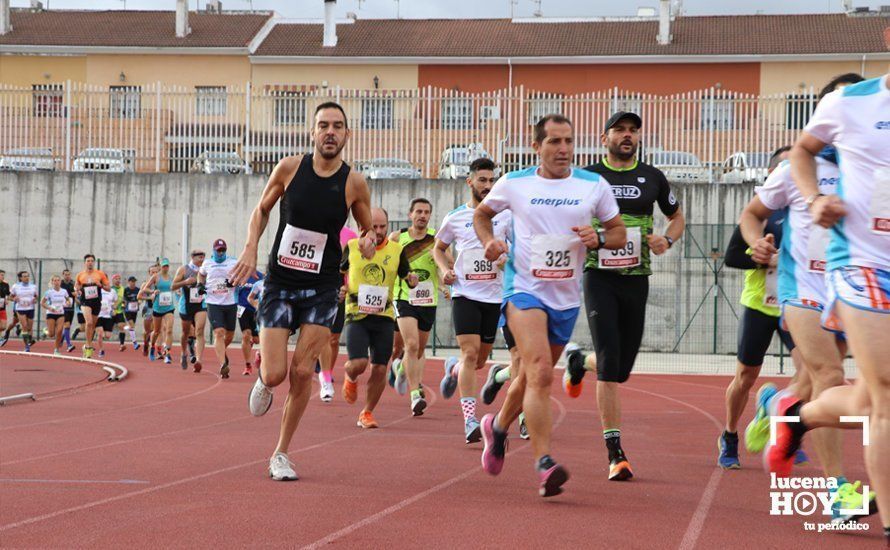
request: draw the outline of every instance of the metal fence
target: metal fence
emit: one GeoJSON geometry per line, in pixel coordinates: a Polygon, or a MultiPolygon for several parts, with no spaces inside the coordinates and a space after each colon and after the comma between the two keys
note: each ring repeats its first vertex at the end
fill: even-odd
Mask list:
{"type": "Polygon", "coordinates": [[[662,168],[673,181],[731,182],[756,179],[764,174],[765,154],[794,140],[815,108],[814,90],[763,96],[742,94],[717,88],[663,96],[613,89],[574,95],[541,93],[521,87],[476,94],[430,87],[407,90],[316,88],[289,86],[206,86],[187,88],[156,83],[147,85],[96,86],[69,82],[25,87],[0,84],[0,152],[8,169],[18,157],[20,165],[54,170],[101,170],[149,172],[179,172],[204,169],[200,161],[214,152],[237,154],[237,165],[226,164],[224,169],[268,173],[282,156],[310,151],[314,108],[323,101],[337,101],[345,107],[353,135],[344,152],[347,160],[368,169],[402,160],[425,177],[461,177],[459,168],[468,164],[469,157],[487,154],[508,171],[534,163],[531,145],[535,120],[548,113],[563,113],[573,120],[576,132],[576,161],[580,166],[597,161],[602,153],[600,138],[606,119],[616,110],[633,110],[644,118],[642,158],[662,168]],[[83,160],[115,158],[100,165],[83,160]]]}

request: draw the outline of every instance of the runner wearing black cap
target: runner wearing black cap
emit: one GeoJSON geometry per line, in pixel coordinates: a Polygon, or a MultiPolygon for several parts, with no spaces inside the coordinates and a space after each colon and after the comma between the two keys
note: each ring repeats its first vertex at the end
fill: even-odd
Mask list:
{"type": "MultiPolygon", "coordinates": [[[[633,475],[620,443],[620,405],[617,386],[629,378],[643,335],[650,274],[650,251],[658,255],[665,253],[682,234],[685,227],[685,218],[664,174],[653,166],[640,162],[637,157],[642,119],[635,113],[620,111],[612,115],[607,122],[601,139],[608,153],[601,162],[586,168],[603,176],[610,184],[627,231],[627,242],[624,248],[616,250],[594,250],[589,253],[585,264],[584,283],[585,302],[595,353],[585,360],[579,348],[571,344],[566,348],[569,367],[564,378],[565,389],[573,397],[580,395],[582,379],[587,369],[597,371],[597,401],[610,463],[609,480],[629,480],[633,475]],[[669,221],[664,235],[654,234],[653,210],[655,202],[669,221]]],[[[593,220],[594,227],[600,227],[600,220],[593,220]]]]}

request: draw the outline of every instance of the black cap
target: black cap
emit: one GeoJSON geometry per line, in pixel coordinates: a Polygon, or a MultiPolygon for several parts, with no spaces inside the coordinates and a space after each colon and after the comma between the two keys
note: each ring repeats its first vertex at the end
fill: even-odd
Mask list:
{"type": "Polygon", "coordinates": [[[618,111],[611,116],[606,123],[604,133],[606,133],[620,121],[624,119],[630,119],[636,124],[638,128],[642,128],[642,120],[640,116],[632,112],[622,111],[618,111]]]}
{"type": "Polygon", "coordinates": [[[128,282],[136,282],[137,280],[138,279],[134,276],[130,276],[129,278],[128,276],[128,282]]]}

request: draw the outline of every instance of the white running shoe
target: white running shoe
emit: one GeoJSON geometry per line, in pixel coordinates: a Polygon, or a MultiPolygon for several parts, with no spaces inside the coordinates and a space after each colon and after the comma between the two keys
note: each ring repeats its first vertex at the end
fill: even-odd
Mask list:
{"type": "Polygon", "coordinates": [[[293,464],[289,459],[287,454],[279,452],[276,452],[271,458],[269,464],[269,474],[272,479],[278,481],[284,481],[297,480],[299,479],[296,473],[292,468],[293,464]]]}
{"type": "Polygon", "coordinates": [[[391,368],[395,375],[395,379],[394,386],[399,395],[406,395],[408,390],[408,382],[404,372],[404,368],[401,368],[402,363],[402,359],[397,358],[392,361],[391,368]]]}
{"type": "Polygon", "coordinates": [[[264,385],[259,375],[249,394],[248,403],[251,414],[255,416],[263,416],[270,408],[272,403],[273,397],[272,389],[264,385]]]}
{"type": "Polygon", "coordinates": [[[332,383],[328,382],[324,379],[323,372],[319,372],[318,377],[320,385],[320,390],[319,395],[322,402],[328,403],[332,401],[334,394],[334,388],[332,383]]]}

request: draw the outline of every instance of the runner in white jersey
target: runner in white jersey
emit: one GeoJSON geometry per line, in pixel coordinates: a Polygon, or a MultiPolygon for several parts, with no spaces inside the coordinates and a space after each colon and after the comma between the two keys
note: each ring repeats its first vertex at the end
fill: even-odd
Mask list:
{"type": "Polygon", "coordinates": [[[35,306],[38,299],[38,288],[30,281],[30,273],[26,271],[22,271],[18,273],[18,282],[11,287],[10,294],[11,300],[13,301],[15,313],[22,328],[21,336],[25,345],[25,351],[29,353],[32,342],[31,332],[33,325],[35,306]]]}
{"type": "Polygon", "coordinates": [[[521,358],[521,371],[509,390],[498,416],[486,415],[482,420],[482,432],[485,446],[482,456],[483,469],[496,476],[503,467],[508,427],[524,409],[540,481],[539,494],[545,497],[559,494],[568,476],[567,471],[550,457],[550,438],[552,426],[550,396],[554,366],[571,336],[581,303],[580,279],[587,249],[618,249],[626,244],[626,229],[619,215],[619,209],[608,184],[598,174],[571,167],[574,151],[574,134],[571,122],[561,115],[547,115],[536,124],[533,145],[540,158],[541,166],[509,173],[500,179],[474,213],[474,227],[485,249],[486,259],[496,261],[503,253],[508,253],[505,275],[503,313],[517,344],[521,358]],[[505,210],[512,210],[512,248],[495,236],[491,218],[505,210]],[[595,231],[591,225],[591,218],[601,219],[603,228],[595,231]]]}
{"type": "MultiPolygon", "coordinates": [[[[766,462],[771,472],[787,477],[792,469],[788,453],[793,455],[807,429],[840,424],[840,417],[869,414],[870,443],[865,449],[865,461],[877,499],[886,538],[890,544],[890,476],[886,460],[890,453],[890,374],[886,359],[890,354],[890,244],[890,74],[849,86],[828,95],[821,101],[791,153],[792,174],[816,224],[832,230],[827,253],[827,289],[826,316],[837,313],[860,372],[856,385],[834,388],[824,392],[820,398],[806,405],[793,395],[781,393],[774,398],[772,408],[777,415],[799,417],[799,422],[777,423],[775,443],[767,448],[766,462]],[[827,145],[834,145],[839,157],[840,179],[836,196],[820,194],[815,157],[827,145]],[[822,407],[822,415],[811,414],[814,404],[817,411],[822,407]]],[[[883,34],[890,49],[890,30],[889,26],[883,34]]]]}
{"type": "Polygon", "coordinates": [[[54,339],[54,355],[61,355],[60,349],[62,341],[65,315],[65,309],[72,297],[61,285],[61,277],[57,275],[52,275],[50,285],[50,289],[45,292],[41,302],[46,311],[46,320],[48,332],[48,336],[54,339]]]}
{"type": "MultiPolygon", "coordinates": [[[[481,439],[481,428],[476,416],[476,371],[484,367],[495,340],[500,315],[503,281],[502,271],[507,255],[494,262],[486,260],[482,246],[473,227],[474,210],[488,194],[495,181],[495,165],[490,159],[480,158],[471,163],[467,183],[471,193],[470,201],[447,214],[438,231],[433,255],[446,285],[452,285],[452,316],[456,338],[461,352],[460,359],[450,356],[445,364],[445,374],[440,386],[443,398],[450,398],[459,385],[460,391],[460,405],[464,420],[464,434],[466,444],[477,442],[481,439]],[[452,244],[456,253],[454,261],[449,258],[447,251],[452,244]]],[[[504,240],[511,223],[510,211],[503,211],[493,218],[492,223],[496,239],[504,240]]]]}
{"type": "Polygon", "coordinates": [[[121,298],[115,290],[107,290],[102,288],[100,292],[100,307],[98,315],[96,329],[97,327],[98,357],[105,357],[104,343],[105,339],[113,334],[114,328],[114,310],[121,298]]]}
{"type": "Polygon", "coordinates": [[[226,350],[233,340],[237,316],[237,300],[234,286],[230,281],[229,274],[237,263],[236,259],[227,256],[227,243],[222,239],[217,239],[213,245],[213,255],[203,263],[198,271],[197,279],[199,284],[199,293],[206,294],[207,314],[214,336],[214,347],[217,358],[221,363],[220,374],[222,378],[229,378],[230,368],[226,350]]]}

